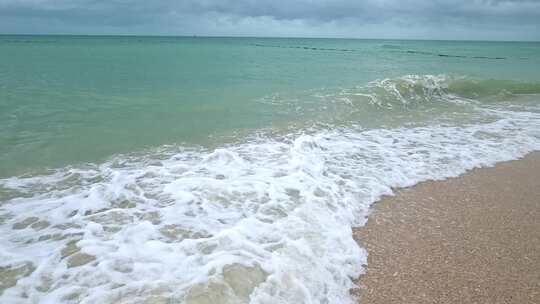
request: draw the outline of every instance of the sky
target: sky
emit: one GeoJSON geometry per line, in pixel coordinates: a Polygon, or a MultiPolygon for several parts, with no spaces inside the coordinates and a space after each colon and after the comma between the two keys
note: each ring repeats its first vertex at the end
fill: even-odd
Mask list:
{"type": "Polygon", "coordinates": [[[146,35],[250,36],[295,37],[328,37],[402,39],[499,40],[540,40],[540,0],[175,0],[0,0],[0,34],[81,34],[146,35]]]}

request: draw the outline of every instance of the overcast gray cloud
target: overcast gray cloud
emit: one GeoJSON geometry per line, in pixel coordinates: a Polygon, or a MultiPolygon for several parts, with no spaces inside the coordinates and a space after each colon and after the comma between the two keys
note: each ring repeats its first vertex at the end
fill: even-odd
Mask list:
{"type": "Polygon", "coordinates": [[[192,35],[244,35],[267,36],[304,36],[386,38],[475,39],[540,40],[540,0],[332,0],[294,0],[284,1],[256,0],[111,0],[107,1],[91,0],[0,0],[0,33],[61,33],[84,34],[147,34],[192,35]]]}

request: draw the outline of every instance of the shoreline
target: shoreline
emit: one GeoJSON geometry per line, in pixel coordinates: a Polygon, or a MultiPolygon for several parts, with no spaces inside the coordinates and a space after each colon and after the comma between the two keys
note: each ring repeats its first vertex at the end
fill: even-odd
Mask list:
{"type": "Polygon", "coordinates": [[[397,190],[394,196],[386,196],[373,205],[366,226],[353,229],[355,239],[368,253],[368,262],[364,273],[356,282],[358,287],[350,291],[361,304],[390,303],[514,303],[525,304],[540,303],[540,152],[533,152],[521,159],[497,164],[493,167],[475,169],[457,177],[439,181],[426,181],[411,187],[397,190]]]}

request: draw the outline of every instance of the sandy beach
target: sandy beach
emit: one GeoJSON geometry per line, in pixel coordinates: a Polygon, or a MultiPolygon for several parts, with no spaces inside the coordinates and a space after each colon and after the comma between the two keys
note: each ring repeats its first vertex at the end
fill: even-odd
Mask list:
{"type": "Polygon", "coordinates": [[[442,181],[425,182],[413,187],[396,191],[395,196],[385,198],[374,205],[367,225],[354,231],[355,238],[369,253],[367,270],[358,282],[359,288],[352,291],[362,304],[391,303],[506,303],[527,304],[540,303],[540,153],[532,153],[523,159],[499,164],[494,167],[474,170],[462,176],[442,181]]]}

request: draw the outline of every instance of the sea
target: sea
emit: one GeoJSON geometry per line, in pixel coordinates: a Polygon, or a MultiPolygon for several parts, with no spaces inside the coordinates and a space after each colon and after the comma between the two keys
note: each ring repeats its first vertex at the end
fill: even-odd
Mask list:
{"type": "Polygon", "coordinates": [[[471,169],[519,158],[540,148],[540,42],[435,41],[269,38],[94,36],[26,36],[4,35],[0,37],[0,303],[178,303],[195,304],[356,303],[349,291],[367,265],[367,252],[352,237],[352,227],[365,225],[372,203],[398,189],[421,182],[457,176],[471,169]]]}

